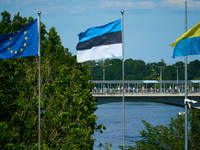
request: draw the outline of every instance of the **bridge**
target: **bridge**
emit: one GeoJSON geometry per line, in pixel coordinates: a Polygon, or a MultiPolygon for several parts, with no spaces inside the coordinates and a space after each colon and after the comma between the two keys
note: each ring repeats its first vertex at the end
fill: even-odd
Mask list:
{"type": "MultiPolygon", "coordinates": [[[[138,81],[126,82],[125,87],[127,88],[119,87],[122,83],[122,81],[91,81],[95,83],[96,83],[97,86],[91,91],[92,95],[97,98],[98,102],[97,101],[97,105],[114,102],[122,102],[123,90],[124,90],[125,103],[126,102],[135,101],[154,102],[159,103],[163,103],[177,106],[184,107],[185,92],[184,87],[184,81],[180,82],[177,85],[177,81],[162,81],[162,85],[162,86],[159,87],[155,84],[161,84],[159,81],[148,81],[148,83],[145,81],[138,81]],[[98,87],[98,84],[102,86],[98,87]],[[129,86],[132,85],[132,87],[129,86]]],[[[199,86],[200,82],[199,80],[192,80],[188,81],[188,99],[194,100],[198,102],[195,104],[191,103],[191,107],[195,108],[200,109],[200,90],[199,86]]]]}

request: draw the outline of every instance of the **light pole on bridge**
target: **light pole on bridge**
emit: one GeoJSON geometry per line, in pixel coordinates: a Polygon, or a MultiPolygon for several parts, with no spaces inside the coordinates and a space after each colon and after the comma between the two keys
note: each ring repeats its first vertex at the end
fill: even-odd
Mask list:
{"type": "MultiPolygon", "coordinates": [[[[93,66],[89,66],[89,68],[96,67],[94,66],[99,66],[103,67],[103,86],[102,93],[104,91],[104,87],[105,77],[105,67],[113,65],[111,63],[107,65],[106,64],[105,66],[103,61],[103,65],[96,64],[93,66]]],[[[102,89],[102,85],[101,83],[101,87],[102,89]]]]}
{"type": "Polygon", "coordinates": [[[180,67],[184,67],[182,66],[173,66],[176,67],[177,71],[177,91],[178,89],[178,71],[179,73],[178,68],[180,67]]]}
{"type": "MultiPolygon", "coordinates": [[[[104,62],[102,66],[103,68],[103,81],[104,83],[105,81],[105,67],[110,66],[113,64],[105,65],[104,66],[104,62]]],[[[103,90],[104,91],[105,86],[103,82],[103,90]]]]}
{"type": "Polygon", "coordinates": [[[162,69],[166,66],[158,66],[159,69],[160,67],[160,92],[162,92],[162,69]]]}

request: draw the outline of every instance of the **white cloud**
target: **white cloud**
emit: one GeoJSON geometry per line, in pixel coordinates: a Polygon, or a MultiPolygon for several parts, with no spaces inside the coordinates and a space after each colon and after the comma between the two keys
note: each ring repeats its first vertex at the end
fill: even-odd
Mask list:
{"type": "MultiPolygon", "coordinates": [[[[24,11],[28,13],[30,12],[34,12],[40,10],[41,10],[43,14],[53,14],[57,13],[59,14],[63,13],[74,14],[79,14],[84,12],[85,10],[86,12],[86,7],[85,7],[80,4],[82,2],[86,0],[83,0],[80,2],[80,0],[43,0],[4,0],[0,0],[1,1],[0,3],[4,3],[2,2],[4,1],[8,3],[8,7],[9,6],[18,10],[22,10],[23,13],[24,11]],[[6,1],[12,1],[9,3],[6,1]]],[[[3,4],[6,5],[6,3],[3,4]]]]}
{"type": "Polygon", "coordinates": [[[11,2],[11,0],[0,0],[0,4],[3,5],[9,5],[11,2]]]}
{"type": "MultiPolygon", "coordinates": [[[[178,10],[184,10],[185,0],[0,0],[0,7],[5,8],[6,10],[6,6],[11,8],[15,8],[17,11],[22,10],[30,11],[31,12],[37,10],[41,10],[43,13],[48,14],[58,13],[73,14],[80,14],[86,12],[93,11],[91,12],[101,11],[105,11],[109,12],[123,9],[127,12],[135,12],[138,10],[141,12],[149,11],[178,10]]],[[[200,1],[191,0],[187,0],[187,2],[188,10],[199,11],[200,9],[200,1]]]]}
{"type": "MultiPolygon", "coordinates": [[[[110,0],[104,1],[106,0],[100,1],[100,0],[98,1],[94,1],[93,3],[89,3],[88,9],[100,10],[104,10],[108,11],[113,10],[121,10],[121,9],[132,11],[139,10],[143,11],[144,10],[152,10],[156,11],[169,10],[183,10],[185,6],[185,0],[140,0],[142,1],[136,0],[123,0],[125,1],[119,0],[110,0]]],[[[199,11],[200,7],[200,1],[191,0],[187,0],[187,4],[188,10],[199,11]]]]}
{"type": "MultiPolygon", "coordinates": [[[[165,0],[161,2],[163,3],[162,4],[166,5],[166,6],[171,8],[172,9],[176,7],[176,9],[182,8],[180,9],[184,8],[185,4],[185,0],[165,0]]],[[[198,8],[199,10],[200,6],[200,1],[188,0],[187,1],[187,9],[192,10],[196,8],[198,8]]]]}
{"type": "Polygon", "coordinates": [[[123,1],[101,1],[94,3],[94,7],[96,7],[100,9],[123,9],[121,8],[126,9],[150,9],[155,8],[156,5],[155,4],[153,1],[145,1],[139,2],[123,1]]]}
{"type": "Polygon", "coordinates": [[[73,14],[79,14],[85,12],[87,9],[85,7],[79,6],[43,6],[42,8],[41,6],[41,11],[47,14],[57,14],[55,13],[60,14],[64,14],[68,13],[73,14]]]}
{"type": "Polygon", "coordinates": [[[173,4],[172,5],[174,4],[183,5],[185,4],[185,0],[167,0],[163,1],[163,3],[169,4],[173,4]]]}

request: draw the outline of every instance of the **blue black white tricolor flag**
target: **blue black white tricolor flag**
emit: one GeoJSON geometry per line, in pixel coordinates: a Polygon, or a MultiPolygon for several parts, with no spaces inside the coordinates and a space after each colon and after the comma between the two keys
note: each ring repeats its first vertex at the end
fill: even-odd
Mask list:
{"type": "Polygon", "coordinates": [[[79,38],[79,42],[76,47],[77,51],[77,60],[78,62],[82,62],[90,60],[101,59],[106,58],[117,57],[121,57],[122,55],[122,36],[121,19],[118,20],[105,25],[96,27],[90,28],[84,32],[80,32],[82,33],[78,34],[79,38]]]}
{"type": "Polygon", "coordinates": [[[25,57],[38,55],[38,23],[36,18],[35,20],[25,26],[19,30],[15,32],[7,34],[0,36],[0,59],[8,59],[12,58],[25,57]]]}

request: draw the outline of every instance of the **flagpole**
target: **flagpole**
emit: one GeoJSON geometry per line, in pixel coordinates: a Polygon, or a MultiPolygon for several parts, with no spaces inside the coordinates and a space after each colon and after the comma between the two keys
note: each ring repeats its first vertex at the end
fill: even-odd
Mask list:
{"type": "MultiPolygon", "coordinates": [[[[185,106],[185,150],[188,150],[188,112],[186,98],[187,100],[187,56],[185,56],[185,98],[184,102],[185,106]]],[[[187,1],[185,1],[185,32],[187,32],[187,1]]]]}
{"type": "Polygon", "coordinates": [[[38,80],[39,84],[39,100],[38,104],[39,102],[38,106],[39,104],[38,109],[38,117],[39,115],[38,119],[39,123],[38,130],[38,149],[40,150],[40,111],[41,113],[40,108],[40,94],[41,96],[40,90],[41,92],[40,86],[41,88],[40,83],[40,79],[41,81],[40,76],[40,65],[41,61],[40,56],[40,19],[41,11],[39,11],[38,14],[38,49],[39,63],[38,67],[39,71],[39,82],[38,80]]]}
{"type": "Polygon", "coordinates": [[[122,79],[123,83],[122,81],[123,85],[122,84],[123,88],[122,91],[123,89],[123,96],[122,100],[123,106],[123,150],[125,150],[125,113],[124,98],[124,19],[123,21],[124,17],[123,19],[124,12],[123,8],[121,11],[121,15],[122,29],[122,79]]]}

